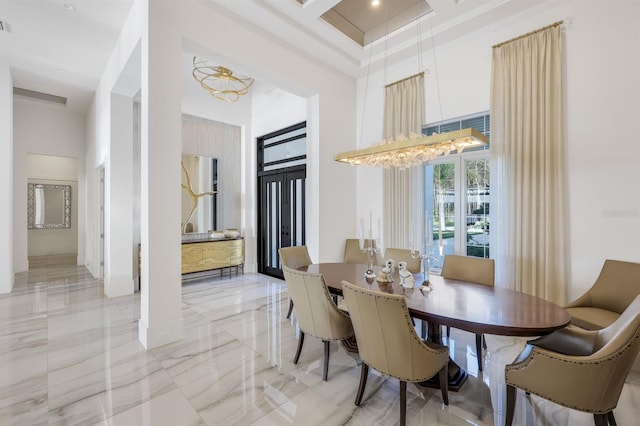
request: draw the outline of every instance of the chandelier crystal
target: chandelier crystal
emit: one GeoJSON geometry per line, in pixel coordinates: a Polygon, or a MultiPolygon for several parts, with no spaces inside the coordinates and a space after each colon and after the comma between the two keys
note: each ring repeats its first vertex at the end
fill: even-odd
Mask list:
{"type": "Polygon", "coordinates": [[[193,60],[194,68],[192,74],[196,81],[215,98],[228,102],[235,102],[243,95],[247,94],[250,87],[255,80],[251,78],[234,75],[232,70],[222,66],[217,66],[209,65],[205,60],[198,60],[194,55],[193,60]]]}
{"type": "Polygon", "coordinates": [[[407,138],[403,135],[398,135],[395,140],[384,140],[380,143],[371,147],[342,153],[335,156],[335,161],[341,162],[353,165],[380,166],[387,169],[391,167],[406,169],[420,164],[442,155],[448,155],[456,150],[459,154],[465,149],[478,147],[488,143],[487,139],[483,134],[472,128],[459,130],[427,136],[413,133],[407,138]]]}

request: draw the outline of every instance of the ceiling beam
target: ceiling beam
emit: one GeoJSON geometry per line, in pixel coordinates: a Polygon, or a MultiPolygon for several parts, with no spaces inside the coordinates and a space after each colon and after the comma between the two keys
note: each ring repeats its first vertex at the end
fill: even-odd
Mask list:
{"type": "Polygon", "coordinates": [[[302,5],[304,13],[308,16],[313,17],[317,19],[325,13],[336,5],[342,1],[340,0],[306,0],[302,5]]]}

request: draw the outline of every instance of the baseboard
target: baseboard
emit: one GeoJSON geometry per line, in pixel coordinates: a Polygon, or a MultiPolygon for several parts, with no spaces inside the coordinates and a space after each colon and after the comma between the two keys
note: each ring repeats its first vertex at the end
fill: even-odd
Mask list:
{"type": "Polygon", "coordinates": [[[184,333],[183,324],[184,320],[181,318],[174,322],[162,324],[162,325],[154,327],[148,327],[142,319],[139,320],[139,340],[147,350],[153,349],[182,339],[184,333]]]}
{"type": "Polygon", "coordinates": [[[28,268],[31,269],[43,267],[60,266],[75,266],[77,263],[77,253],[70,253],[66,254],[54,254],[50,255],[30,256],[28,258],[28,268]]]}

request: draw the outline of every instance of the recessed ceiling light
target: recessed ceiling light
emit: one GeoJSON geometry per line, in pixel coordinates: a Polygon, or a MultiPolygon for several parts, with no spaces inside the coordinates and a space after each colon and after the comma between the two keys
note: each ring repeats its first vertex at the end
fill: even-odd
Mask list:
{"type": "Polygon", "coordinates": [[[72,4],[68,3],[64,3],[63,5],[62,3],[63,8],[64,8],[69,11],[75,11],[77,10],[75,6],[72,4]]]}
{"type": "Polygon", "coordinates": [[[376,7],[380,5],[380,0],[372,0],[371,3],[372,6],[376,7]]]}
{"type": "Polygon", "coordinates": [[[63,68],[57,68],[57,72],[61,73],[65,73],[67,71],[63,68]]]}

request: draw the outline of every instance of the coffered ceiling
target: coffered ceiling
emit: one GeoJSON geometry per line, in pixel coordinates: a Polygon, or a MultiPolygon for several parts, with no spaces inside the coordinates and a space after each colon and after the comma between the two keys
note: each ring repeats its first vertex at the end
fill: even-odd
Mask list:
{"type": "MultiPolygon", "coordinates": [[[[342,0],[321,15],[321,18],[362,46],[379,39],[387,34],[395,31],[414,20],[431,12],[431,8],[425,0],[376,0],[342,0]]],[[[297,0],[303,5],[311,0],[297,0]]]]}

